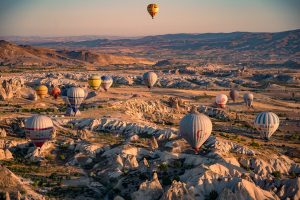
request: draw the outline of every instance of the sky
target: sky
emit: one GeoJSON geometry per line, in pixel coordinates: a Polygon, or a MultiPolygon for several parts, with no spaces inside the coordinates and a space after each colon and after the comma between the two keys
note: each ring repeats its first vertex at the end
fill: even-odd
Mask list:
{"type": "Polygon", "coordinates": [[[0,0],[0,36],[71,36],[90,35],[113,36],[137,36],[154,35],[176,33],[196,33],[219,32],[250,31],[248,32],[276,32],[300,28],[300,0],[159,0],[155,1],[143,0],[0,0]],[[158,3],[160,7],[160,11],[153,21],[148,14],[146,8],[149,3],[158,3]]]}

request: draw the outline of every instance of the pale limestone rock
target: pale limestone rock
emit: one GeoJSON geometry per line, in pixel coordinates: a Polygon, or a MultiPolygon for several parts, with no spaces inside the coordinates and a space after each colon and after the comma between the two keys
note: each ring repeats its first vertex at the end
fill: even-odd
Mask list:
{"type": "Polygon", "coordinates": [[[24,191],[26,194],[30,199],[39,200],[43,198],[43,196],[35,192],[31,187],[28,182],[24,180],[24,179],[17,176],[8,169],[5,167],[0,165],[0,191],[6,192],[8,194],[10,193],[14,193],[18,191],[24,191]]]}
{"type": "Polygon", "coordinates": [[[34,147],[30,149],[28,149],[27,155],[24,157],[29,159],[34,162],[35,162],[39,161],[43,159],[48,155],[52,153],[50,152],[55,149],[54,143],[51,141],[46,141],[41,148],[38,148],[34,147]]]}
{"type": "Polygon", "coordinates": [[[117,155],[115,159],[116,164],[118,168],[122,169],[124,166],[122,157],[119,155],[117,155]]]}
{"type": "Polygon", "coordinates": [[[124,166],[130,169],[135,169],[139,167],[139,165],[137,161],[136,156],[132,155],[127,155],[125,159],[124,166]]]}
{"type": "Polygon", "coordinates": [[[140,172],[145,173],[149,171],[150,167],[149,163],[145,157],[141,163],[140,163],[139,167],[139,171],[142,171],[140,172]]]}
{"type": "Polygon", "coordinates": [[[7,191],[6,193],[5,197],[6,195],[5,200],[10,200],[10,195],[7,191]]]}
{"type": "Polygon", "coordinates": [[[5,149],[0,149],[0,160],[8,160],[13,159],[12,153],[7,149],[3,150],[5,149]]]}
{"type": "Polygon", "coordinates": [[[150,140],[150,146],[152,150],[154,150],[158,148],[159,146],[155,137],[153,135],[150,140]]]}
{"type": "Polygon", "coordinates": [[[262,200],[260,199],[269,200],[279,200],[278,196],[268,191],[262,189],[256,186],[255,184],[243,179],[241,181],[236,184],[232,186],[227,187],[223,189],[218,198],[218,199],[223,200],[233,199],[234,200],[244,199],[255,200],[262,200]],[[231,188],[233,189],[228,189],[231,188]]]}
{"type": "Polygon", "coordinates": [[[233,152],[248,155],[252,156],[255,155],[255,151],[252,150],[248,148],[232,142],[226,141],[222,141],[218,139],[215,142],[214,146],[216,150],[222,153],[226,153],[233,152]]]}
{"type": "Polygon", "coordinates": [[[153,179],[150,181],[147,180],[140,185],[139,190],[131,195],[133,200],[141,200],[139,199],[148,200],[152,200],[159,199],[160,197],[163,193],[163,189],[159,181],[156,173],[153,174],[153,179]]]}
{"type": "Polygon", "coordinates": [[[167,142],[165,145],[165,147],[172,149],[170,151],[173,153],[180,153],[182,152],[181,145],[179,141],[169,141],[171,142],[167,142]]]}
{"type": "Polygon", "coordinates": [[[28,94],[27,97],[27,99],[33,101],[37,101],[38,99],[38,97],[35,91],[33,91],[33,92],[28,94]]]}
{"type": "Polygon", "coordinates": [[[0,84],[0,100],[7,100],[13,98],[15,95],[16,97],[20,96],[20,92],[19,92],[23,86],[23,81],[21,79],[15,78],[14,78],[7,80],[3,80],[0,84]]]}
{"type": "Polygon", "coordinates": [[[173,182],[170,188],[165,192],[163,196],[160,200],[175,200],[179,199],[184,200],[194,200],[195,198],[195,196],[193,188],[188,188],[186,184],[181,182],[173,181],[173,182]]]}
{"type": "Polygon", "coordinates": [[[149,163],[145,157],[143,160],[143,164],[147,167],[149,168],[150,167],[149,163]]]}
{"type": "Polygon", "coordinates": [[[134,135],[132,135],[129,139],[130,142],[135,142],[139,140],[139,136],[136,134],[134,135]]]}
{"type": "Polygon", "coordinates": [[[0,129],[0,137],[6,137],[7,135],[6,130],[1,128],[0,129]]]}
{"type": "Polygon", "coordinates": [[[135,147],[136,146],[127,145],[125,146],[124,146],[122,150],[122,154],[131,155],[132,155],[136,156],[138,153],[139,148],[135,147]]]}

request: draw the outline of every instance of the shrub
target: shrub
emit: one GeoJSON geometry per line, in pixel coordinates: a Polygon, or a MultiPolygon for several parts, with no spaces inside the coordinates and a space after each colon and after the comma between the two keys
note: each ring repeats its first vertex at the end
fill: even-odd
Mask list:
{"type": "Polygon", "coordinates": [[[22,112],[29,112],[29,109],[25,108],[20,111],[22,112]]]}
{"type": "Polygon", "coordinates": [[[221,136],[228,139],[231,137],[229,135],[224,133],[220,133],[220,137],[221,136]]]}
{"type": "Polygon", "coordinates": [[[205,199],[206,200],[216,200],[218,197],[218,193],[214,190],[213,190],[209,193],[210,194],[206,196],[205,199]]]}
{"type": "Polygon", "coordinates": [[[246,179],[248,177],[243,173],[241,176],[242,179],[246,179]]]}
{"type": "Polygon", "coordinates": [[[166,163],[161,163],[158,167],[160,171],[167,171],[168,167],[168,164],[166,163]]]}
{"type": "Polygon", "coordinates": [[[50,173],[52,174],[48,177],[51,179],[56,180],[58,178],[58,174],[56,172],[52,172],[54,173],[50,173]]]}
{"type": "Polygon", "coordinates": [[[276,179],[280,179],[281,177],[281,172],[279,171],[276,171],[272,172],[272,174],[276,179]]]}
{"type": "Polygon", "coordinates": [[[65,156],[62,154],[60,156],[59,154],[59,158],[62,160],[65,160],[65,156]]]}
{"type": "Polygon", "coordinates": [[[69,146],[69,144],[67,143],[60,145],[60,149],[65,150],[67,150],[69,146]]]}
{"type": "Polygon", "coordinates": [[[300,139],[299,135],[298,135],[295,133],[289,137],[291,138],[289,139],[294,140],[299,140],[300,139]]]}
{"type": "Polygon", "coordinates": [[[68,128],[73,129],[74,125],[73,127],[73,124],[67,124],[65,125],[67,129],[68,128]]]}
{"type": "Polygon", "coordinates": [[[177,182],[180,181],[180,177],[177,175],[173,177],[173,181],[176,180],[177,182]]]}
{"type": "Polygon", "coordinates": [[[181,168],[182,166],[182,162],[180,160],[176,160],[173,162],[174,168],[181,168]]]}
{"type": "Polygon", "coordinates": [[[290,174],[291,178],[296,178],[297,176],[298,175],[294,172],[291,172],[290,174]]]}
{"type": "Polygon", "coordinates": [[[260,145],[254,141],[253,141],[248,145],[255,147],[259,147],[260,145]]]}
{"type": "Polygon", "coordinates": [[[167,176],[163,176],[162,179],[162,184],[165,185],[171,185],[172,183],[171,179],[167,176]]]}
{"type": "Polygon", "coordinates": [[[50,154],[45,156],[46,160],[54,160],[54,155],[50,154]]]}

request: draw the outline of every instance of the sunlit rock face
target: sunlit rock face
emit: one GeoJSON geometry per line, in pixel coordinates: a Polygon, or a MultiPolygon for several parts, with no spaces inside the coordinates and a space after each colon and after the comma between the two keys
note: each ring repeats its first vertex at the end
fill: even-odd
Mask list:
{"type": "Polygon", "coordinates": [[[14,97],[19,97],[20,95],[20,91],[23,86],[24,82],[22,79],[13,78],[6,80],[2,80],[0,79],[1,84],[0,85],[0,98],[1,100],[5,100],[12,99],[14,97]]]}

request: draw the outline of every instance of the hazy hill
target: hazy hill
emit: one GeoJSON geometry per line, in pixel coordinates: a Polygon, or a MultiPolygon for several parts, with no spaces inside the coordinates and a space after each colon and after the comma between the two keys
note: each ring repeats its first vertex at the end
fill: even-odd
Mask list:
{"type": "Polygon", "coordinates": [[[108,54],[99,54],[88,51],[66,51],[68,50],[60,51],[47,48],[34,47],[27,45],[19,45],[1,40],[0,43],[0,63],[3,65],[66,65],[94,65],[101,66],[113,64],[131,64],[138,63],[149,64],[153,63],[145,59],[126,56],[120,56],[108,54]]]}
{"type": "Polygon", "coordinates": [[[274,33],[259,33],[243,32],[221,33],[188,34],[169,34],[165,35],[149,36],[138,39],[128,39],[116,40],[100,39],[85,41],[58,42],[40,43],[35,45],[44,46],[88,47],[96,47],[116,45],[129,46],[135,45],[152,46],[156,46],[169,49],[180,49],[185,50],[189,49],[196,50],[222,49],[229,50],[240,50],[238,51],[248,50],[279,51],[283,53],[295,53],[300,51],[300,29],[296,30],[274,33]]]}

